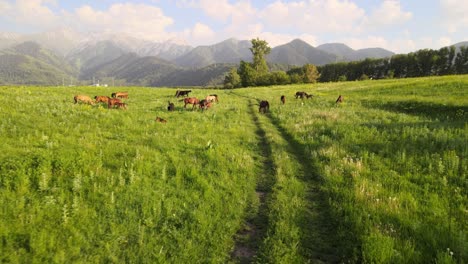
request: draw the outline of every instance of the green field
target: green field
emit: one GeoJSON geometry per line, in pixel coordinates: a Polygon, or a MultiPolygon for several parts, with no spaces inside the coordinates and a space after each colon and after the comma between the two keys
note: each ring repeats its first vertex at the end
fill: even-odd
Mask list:
{"type": "Polygon", "coordinates": [[[174,97],[175,89],[127,87],[0,87],[0,263],[342,263],[468,263],[468,75],[458,76],[281,86],[224,90],[193,90],[191,96],[202,98],[216,92],[220,101],[205,111],[187,109],[174,97]],[[73,104],[73,95],[109,95],[117,91],[129,91],[128,110],[109,109],[104,105],[73,104]],[[269,100],[270,113],[258,114],[258,100],[269,100]],[[311,99],[294,99],[295,91],[305,91],[314,95],[311,99]],[[176,112],[166,111],[168,100],[176,104],[176,112]],[[334,102],[340,93],[345,101],[338,105],[334,102]],[[280,95],[286,95],[286,105],[280,105],[280,95]],[[154,122],[157,116],[166,119],[167,123],[154,122]]]}

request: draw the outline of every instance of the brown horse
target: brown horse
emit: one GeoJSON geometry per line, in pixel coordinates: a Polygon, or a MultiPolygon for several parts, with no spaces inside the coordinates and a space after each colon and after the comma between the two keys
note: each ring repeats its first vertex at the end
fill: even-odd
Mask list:
{"type": "Polygon", "coordinates": [[[126,103],[118,102],[115,104],[117,107],[117,108],[122,109],[127,109],[127,104],[126,103]]]}
{"type": "Polygon", "coordinates": [[[200,100],[195,97],[187,97],[189,98],[185,98],[181,100],[178,101],[184,101],[184,108],[186,108],[186,105],[189,104],[193,104],[192,110],[193,109],[194,109],[196,105],[200,103],[200,100]]]}
{"type": "Polygon", "coordinates": [[[283,105],[284,103],[285,105],[285,97],[283,94],[280,99],[283,105]]]}
{"type": "Polygon", "coordinates": [[[159,117],[156,117],[155,121],[162,123],[167,123],[167,120],[164,119],[159,117]]]}
{"type": "Polygon", "coordinates": [[[109,98],[108,103],[108,107],[109,109],[113,108],[113,107],[118,105],[122,103],[123,102],[119,99],[115,98],[109,98]]]}
{"type": "Polygon", "coordinates": [[[96,103],[101,103],[99,102],[108,103],[109,97],[107,96],[95,96],[94,98],[96,103]]]}
{"type": "Polygon", "coordinates": [[[112,93],[111,96],[114,98],[128,98],[128,92],[114,92],[116,93],[112,93]]]}
{"type": "Polygon", "coordinates": [[[94,104],[94,102],[89,96],[85,95],[77,95],[75,96],[74,97],[74,102],[75,104],[79,102],[85,103],[88,104],[92,104],[90,105],[94,104]]]}
{"type": "Polygon", "coordinates": [[[218,102],[218,96],[216,94],[212,94],[208,96],[204,99],[207,101],[212,102],[218,102]]]}

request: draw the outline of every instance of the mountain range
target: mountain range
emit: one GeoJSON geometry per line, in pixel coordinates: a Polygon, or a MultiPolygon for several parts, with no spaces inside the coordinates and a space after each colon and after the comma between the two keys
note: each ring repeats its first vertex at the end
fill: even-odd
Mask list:
{"type": "MultiPolygon", "coordinates": [[[[138,39],[122,34],[113,34],[95,33],[83,34],[65,29],[38,34],[22,35],[11,33],[0,33],[0,84],[15,84],[19,83],[47,85],[59,83],[69,79],[82,84],[90,84],[98,80],[117,83],[121,85],[136,85],[149,86],[216,85],[221,84],[227,71],[239,64],[240,60],[251,61],[250,41],[231,38],[213,45],[193,47],[181,40],[174,39],[163,42],[154,42],[138,39]]],[[[284,67],[301,66],[307,63],[321,65],[338,62],[361,60],[367,58],[381,58],[393,56],[393,52],[380,48],[354,50],[342,43],[330,43],[314,47],[302,40],[296,39],[288,43],[272,48],[266,59],[270,65],[284,65],[284,67]]]]}

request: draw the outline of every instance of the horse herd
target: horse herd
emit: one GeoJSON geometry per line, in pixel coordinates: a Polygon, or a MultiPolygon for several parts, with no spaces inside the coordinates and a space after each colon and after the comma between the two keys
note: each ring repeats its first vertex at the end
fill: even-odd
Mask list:
{"type": "MultiPolygon", "coordinates": [[[[95,96],[93,101],[89,96],[85,95],[78,95],[74,96],[74,102],[75,104],[79,102],[90,104],[101,103],[106,103],[109,109],[116,108],[127,109],[127,104],[121,101],[123,98],[128,99],[128,92],[116,92],[111,94],[111,97],[105,96],[95,96]]],[[[195,97],[187,97],[178,101],[184,102],[184,109],[189,104],[191,104],[194,110],[197,104],[202,111],[210,108],[213,102],[219,102],[217,94],[210,94],[204,99],[200,100],[195,97]]],[[[263,100],[258,103],[260,113],[268,113],[270,105],[268,101],[263,100]]],[[[314,96],[302,91],[298,91],[295,95],[295,99],[308,99],[314,96]]],[[[177,90],[175,95],[178,99],[181,96],[188,96],[191,90],[177,90]]],[[[168,101],[168,111],[175,111],[175,106],[173,102],[168,101]]],[[[281,95],[280,100],[282,104],[286,104],[286,97],[283,95],[281,95]]],[[[342,103],[344,99],[340,94],[335,103],[342,103]]],[[[167,121],[159,117],[154,120],[165,124],[167,121]]]]}
{"type": "MultiPolygon", "coordinates": [[[[260,101],[259,106],[259,111],[260,113],[264,113],[268,112],[269,108],[269,102],[265,100],[264,101],[260,101]]],[[[296,91],[295,98],[298,99],[302,99],[306,98],[308,99],[313,97],[313,95],[302,91],[298,91],[297,93],[296,91]]],[[[338,99],[334,102],[337,103],[342,103],[344,99],[343,99],[342,95],[339,95],[338,99]]],[[[286,97],[283,95],[281,95],[280,100],[283,105],[286,103],[286,97]]]]}
{"type": "Polygon", "coordinates": [[[105,103],[107,104],[109,109],[114,108],[127,109],[127,104],[123,102],[122,101],[123,98],[128,99],[128,92],[116,92],[111,94],[111,97],[105,96],[95,96],[93,101],[89,96],[85,95],[78,95],[74,96],[74,102],[75,104],[79,102],[90,104],[92,105],[96,103],[105,103]]]}

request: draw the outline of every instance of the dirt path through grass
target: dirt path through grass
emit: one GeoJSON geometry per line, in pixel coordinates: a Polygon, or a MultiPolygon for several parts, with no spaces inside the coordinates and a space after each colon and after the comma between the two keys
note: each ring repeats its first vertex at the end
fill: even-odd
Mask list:
{"type": "MultiPolygon", "coordinates": [[[[304,145],[297,141],[292,134],[283,127],[280,120],[271,113],[264,115],[259,114],[256,103],[260,100],[253,98],[248,98],[250,115],[257,128],[257,134],[259,138],[259,149],[262,171],[257,185],[258,207],[257,213],[246,220],[245,227],[239,231],[236,237],[236,245],[232,255],[233,262],[250,263],[255,261],[266,262],[303,261],[314,263],[337,263],[343,260],[347,254],[342,248],[343,242],[335,228],[337,219],[333,219],[325,194],[320,188],[322,184],[317,167],[308,156],[304,145]],[[300,206],[289,211],[281,209],[293,204],[297,201],[300,206]],[[294,188],[287,189],[295,184],[300,185],[301,191],[295,193],[294,188]],[[290,161],[282,162],[282,155],[286,155],[290,161]],[[283,241],[289,240],[291,245],[284,247],[283,241]],[[282,252],[273,252],[277,248],[287,248],[282,252]]],[[[242,95],[232,93],[238,96],[242,95]]]]}
{"type": "Polygon", "coordinates": [[[256,158],[261,165],[259,165],[259,174],[256,189],[256,203],[248,207],[247,217],[243,226],[237,233],[235,247],[232,253],[232,261],[239,263],[253,263],[260,245],[265,236],[268,223],[268,210],[266,201],[268,196],[271,192],[271,188],[274,184],[275,179],[274,177],[275,165],[272,156],[272,151],[270,143],[266,137],[266,133],[261,124],[253,106],[249,107],[249,112],[256,127],[256,133],[258,137],[258,144],[259,148],[258,153],[260,155],[256,158]]]}

